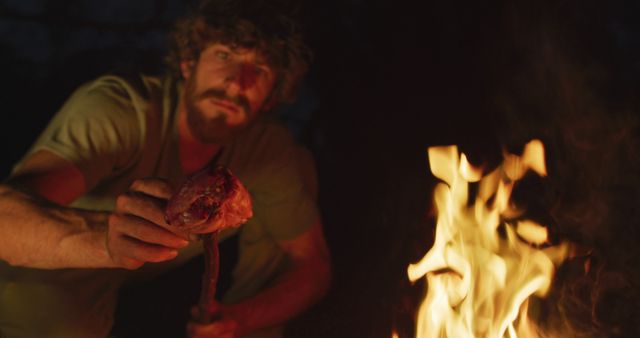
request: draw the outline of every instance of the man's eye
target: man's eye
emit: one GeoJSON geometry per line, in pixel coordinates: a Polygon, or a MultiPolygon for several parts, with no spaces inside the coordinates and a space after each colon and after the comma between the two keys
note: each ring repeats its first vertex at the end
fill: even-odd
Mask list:
{"type": "Polygon", "coordinates": [[[228,60],[230,57],[230,53],[223,51],[217,51],[216,53],[216,57],[221,60],[228,60]]]}

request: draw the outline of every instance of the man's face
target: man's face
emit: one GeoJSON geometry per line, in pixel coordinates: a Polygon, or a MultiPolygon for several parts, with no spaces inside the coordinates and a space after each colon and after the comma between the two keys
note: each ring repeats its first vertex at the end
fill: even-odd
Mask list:
{"type": "Polygon", "coordinates": [[[223,143],[228,140],[239,131],[243,129],[265,108],[264,104],[274,86],[275,73],[261,54],[251,49],[233,49],[225,45],[217,43],[205,48],[196,63],[182,63],[182,73],[186,80],[185,89],[185,103],[188,124],[192,132],[200,141],[210,143],[223,143]]]}

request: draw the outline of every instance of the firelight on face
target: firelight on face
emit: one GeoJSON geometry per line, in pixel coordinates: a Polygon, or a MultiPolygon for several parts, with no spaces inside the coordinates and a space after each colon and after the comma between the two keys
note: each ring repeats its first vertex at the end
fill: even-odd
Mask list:
{"type": "Polygon", "coordinates": [[[201,141],[213,143],[227,141],[253,121],[265,107],[265,103],[273,88],[275,80],[275,73],[258,51],[250,49],[233,48],[217,43],[205,48],[196,63],[183,68],[183,75],[186,81],[185,90],[185,106],[187,110],[187,120],[192,131],[201,141]]]}

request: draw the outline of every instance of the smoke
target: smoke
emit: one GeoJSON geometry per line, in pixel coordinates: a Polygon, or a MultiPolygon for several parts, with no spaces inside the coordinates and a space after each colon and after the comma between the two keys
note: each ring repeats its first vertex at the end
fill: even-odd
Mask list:
{"type": "Polygon", "coordinates": [[[551,231],[558,240],[570,240],[580,246],[576,256],[559,269],[555,288],[542,305],[541,319],[546,322],[548,331],[575,337],[623,337],[640,335],[640,296],[637,291],[640,283],[639,266],[640,249],[638,231],[640,224],[640,170],[637,103],[629,94],[633,89],[618,74],[618,57],[612,37],[607,33],[607,8],[580,1],[542,1],[507,5],[505,12],[505,38],[509,46],[497,61],[502,63],[496,86],[495,104],[502,118],[501,143],[515,149],[533,138],[540,138],[545,144],[549,174],[528,203],[542,205],[551,231]]]}

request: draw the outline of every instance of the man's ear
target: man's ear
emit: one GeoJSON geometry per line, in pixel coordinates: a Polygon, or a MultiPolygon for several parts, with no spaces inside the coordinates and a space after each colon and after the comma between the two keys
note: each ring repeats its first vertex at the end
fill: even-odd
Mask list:
{"type": "Polygon", "coordinates": [[[192,74],[193,71],[195,66],[195,62],[192,60],[184,60],[180,62],[180,68],[182,77],[186,80],[188,80],[192,74]]]}

